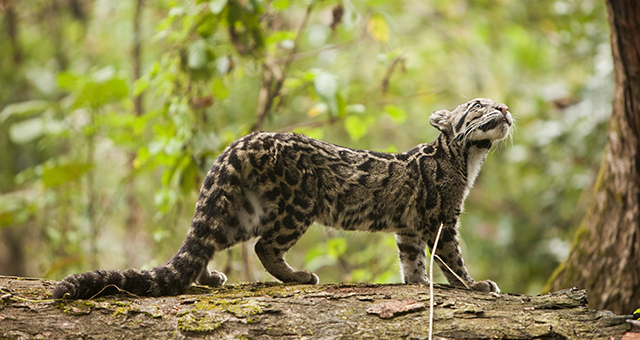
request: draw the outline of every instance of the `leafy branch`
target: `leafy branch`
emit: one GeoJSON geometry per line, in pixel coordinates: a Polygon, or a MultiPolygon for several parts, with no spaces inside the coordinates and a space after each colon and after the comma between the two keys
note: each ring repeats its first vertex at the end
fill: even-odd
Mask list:
{"type": "Polygon", "coordinates": [[[256,114],[256,120],[251,131],[258,131],[262,129],[264,120],[270,111],[275,99],[281,96],[281,90],[288,70],[291,64],[294,60],[295,55],[299,47],[301,39],[308,22],[308,20],[315,4],[313,0],[307,7],[301,24],[296,35],[293,46],[282,66],[277,65],[272,56],[268,54],[263,65],[264,70],[262,84],[259,94],[258,104],[256,114]]]}

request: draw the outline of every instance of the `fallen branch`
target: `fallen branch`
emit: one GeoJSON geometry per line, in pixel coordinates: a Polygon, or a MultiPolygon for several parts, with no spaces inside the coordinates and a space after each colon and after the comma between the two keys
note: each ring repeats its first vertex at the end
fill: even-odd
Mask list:
{"type": "Polygon", "coordinates": [[[434,303],[433,337],[476,339],[618,339],[633,326],[626,318],[607,311],[588,310],[586,291],[573,289],[537,296],[506,294],[486,294],[434,283],[433,299],[426,284],[371,284],[290,285],[273,282],[236,284],[213,288],[194,286],[185,294],[171,297],[137,298],[122,294],[89,300],[69,301],[51,301],[51,293],[56,281],[0,276],[0,338],[39,338],[48,339],[81,338],[89,339],[128,338],[233,339],[237,338],[268,339],[385,338],[406,339],[427,337],[429,313],[424,307],[429,299],[434,303]]]}

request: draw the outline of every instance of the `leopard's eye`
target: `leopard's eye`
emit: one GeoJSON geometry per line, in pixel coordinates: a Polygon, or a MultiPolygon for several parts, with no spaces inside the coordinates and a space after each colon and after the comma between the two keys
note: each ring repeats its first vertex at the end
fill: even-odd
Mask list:
{"type": "Polygon", "coordinates": [[[483,107],[480,103],[476,103],[473,108],[476,109],[481,109],[483,107]]]}

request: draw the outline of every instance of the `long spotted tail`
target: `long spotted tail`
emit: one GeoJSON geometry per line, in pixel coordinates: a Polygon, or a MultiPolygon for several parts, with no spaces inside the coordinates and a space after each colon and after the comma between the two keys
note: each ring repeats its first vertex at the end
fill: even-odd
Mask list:
{"type": "Polygon", "coordinates": [[[70,275],[57,284],[52,294],[54,299],[66,298],[71,299],[87,299],[99,295],[109,295],[124,291],[140,296],[161,296],[176,295],[185,291],[206,269],[206,265],[213,255],[213,251],[209,252],[192,252],[188,249],[195,249],[191,243],[193,239],[188,236],[179,250],[167,264],[148,270],[129,269],[108,271],[100,270],[70,275]]]}

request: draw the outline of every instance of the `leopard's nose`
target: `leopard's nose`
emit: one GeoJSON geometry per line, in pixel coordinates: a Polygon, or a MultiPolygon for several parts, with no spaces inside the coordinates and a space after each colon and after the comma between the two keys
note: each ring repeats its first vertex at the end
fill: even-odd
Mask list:
{"type": "Polygon", "coordinates": [[[504,104],[500,104],[495,108],[501,111],[502,113],[502,114],[506,116],[506,115],[508,111],[508,107],[504,104]]]}

